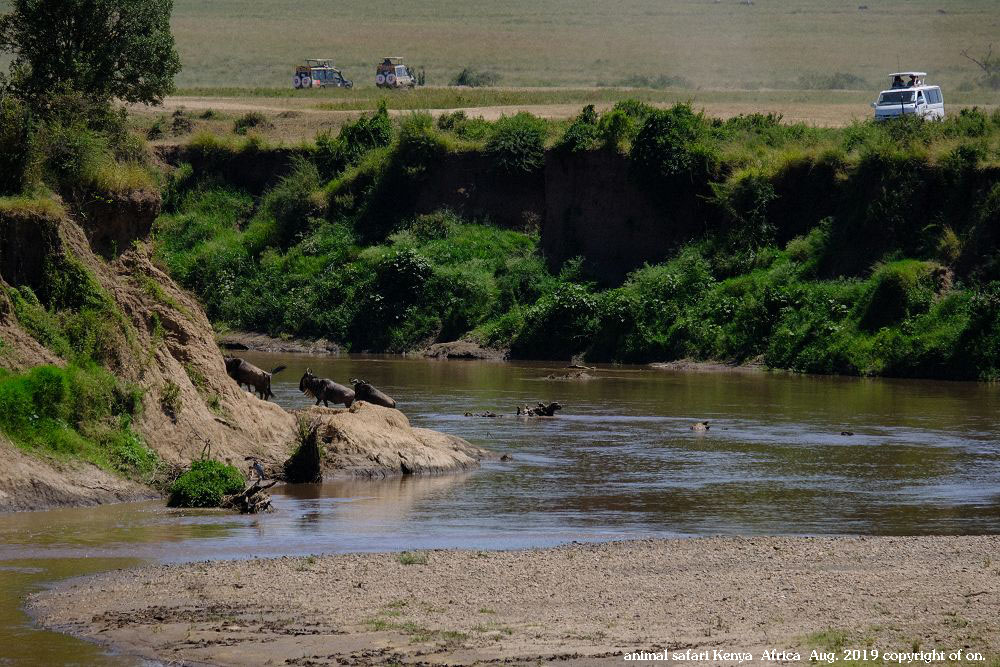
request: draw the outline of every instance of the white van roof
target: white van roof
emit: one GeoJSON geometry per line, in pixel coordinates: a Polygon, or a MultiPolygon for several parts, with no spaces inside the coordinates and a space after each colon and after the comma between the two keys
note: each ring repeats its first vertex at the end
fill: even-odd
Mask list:
{"type": "Polygon", "coordinates": [[[897,72],[889,74],[890,77],[901,77],[905,76],[926,77],[928,73],[924,72],[897,72]]]}
{"type": "Polygon", "coordinates": [[[895,88],[885,89],[879,92],[883,93],[888,92],[911,91],[919,91],[933,89],[937,89],[941,87],[937,85],[926,85],[922,84],[915,86],[909,86],[901,88],[895,88]]]}

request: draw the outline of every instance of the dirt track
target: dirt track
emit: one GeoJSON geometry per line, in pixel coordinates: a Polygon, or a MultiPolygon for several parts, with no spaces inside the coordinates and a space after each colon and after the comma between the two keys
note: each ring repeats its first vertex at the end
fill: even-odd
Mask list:
{"type": "Polygon", "coordinates": [[[106,574],[33,597],[32,608],[43,623],[146,656],[223,665],[303,664],[329,665],[537,663],[558,660],[561,664],[590,665],[617,663],[625,651],[708,651],[699,664],[737,664],[712,651],[751,652],[759,664],[764,650],[795,651],[807,663],[811,649],[845,649],[973,651],[988,657],[1000,652],[1000,561],[1000,536],[926,538],[724,538],[575,545],[554,549],[505,552],[437,551],[426,553],[426,564],[404,564],[395,554],[363,554],[163,566],[106,574]]]}

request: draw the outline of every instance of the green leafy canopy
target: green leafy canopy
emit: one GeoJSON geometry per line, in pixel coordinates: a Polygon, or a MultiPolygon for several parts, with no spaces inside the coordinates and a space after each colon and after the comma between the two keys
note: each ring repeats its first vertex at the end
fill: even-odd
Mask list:
{"type": "Polygon", "coordinates": [[[27,100],[43,100],[54,90],[65,88],[76,90],[95,100],[119,99],[135,103],[157,104],[173,90],[173,79],[182,67],[169,26],[173,0],[13,0],[10,13],[0,17],[0,49],[15,54],[11,70],[11,85],[27,100]]]}

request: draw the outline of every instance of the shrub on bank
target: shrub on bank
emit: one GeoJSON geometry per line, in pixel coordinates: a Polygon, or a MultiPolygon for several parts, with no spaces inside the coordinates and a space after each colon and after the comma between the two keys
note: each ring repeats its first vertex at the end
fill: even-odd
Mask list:
{"type": "Polygon", "coordinates": [[[328,131],[317,135],[314,159],[321,174],[327,180],[333,178],[350,166],[358,163],[365,154],[374,149],[390,145],[393,138],[393,130],[386,106],[383,101],[376,112],[370,116],[363,116],[355,121],[344,123],[335,139],[328,131]]]}
{"type": "Polygon", "coordinates": [[[225,496],[243,491],[246,481],[242,473],[233,466],[209,459],[203,459],[192,462],[190,469],[181,475],[169,488],[168,506],[173,507],[203,508],[220,506],[225,496]]]}
{"type": "Polygon", "coordinates": [[[544,121],[526,112],[522,112],[512,116],[504,116],[495,123],[493,132],[486,144],[485,153],[493,159],[496,168],[501,174],[512,175],[532,173],[544,167],[544,147],[547,129],[544,121]]]}
{"type": "Polygon", "coordinates": [[[594,146],[598,137],[598,127],[599,117],[595,110],[593,105],[587,105],[567,129],[556,145],[556,149],[568,152],[579,152],[591,150],[594,146]]]}
{"type": "Polygon", "coordinates": [[[0,95],[0,196],[21,194],[28,183],[28,170],[31,163],[31,135],[28,120],[28,112],[24,105],[12,97],[0,95]]]}
{"type": "Polygon", "coordinates": [[[252,129],[268,130],[274,128],[274,124],[263,113],[256,111],[250,111],[237,118],[234,122],[233,127],[233,133],[241,135],[245,135],[252,129]]]}
{"type": "Polygon", "coordinates": [[[687,104],[679,104],[667,110],[657,110],[649,114],[635,138],[630,153],[634,174],[643,182],[654,188],[670,190],[703,183],[707,184],[714,172],[719,160],[716,150],[709,142],[708,126],[701,114],[696,114],[687,104]]]}

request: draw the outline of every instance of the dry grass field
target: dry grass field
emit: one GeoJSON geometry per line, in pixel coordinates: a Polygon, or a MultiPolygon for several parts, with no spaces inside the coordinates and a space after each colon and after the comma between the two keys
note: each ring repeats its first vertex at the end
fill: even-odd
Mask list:
{"type": "MultiPolygon", "coordinates": [[[[736,0],[504,0],[413,0],[403,3],[387,0],[175,0],[173,27],[185,67],[177,81],[179,87],[288,87],[294,65],[306,57],[333,57],[357,83],[368,86],[377,57],[402,54],[414,65],[426,67],[429,84],[446,84],[465,65],[495,69],[506,86],[593,86],[598,83],[621,84],[633,77],[672,77],[685,88],[718,89],[802,88],[802,78],[821,72],[844,72],[873,84],[896,67],[928,69],[935,80],[954,90],[976,78],[976,67],[960,55],[964,47],[983,52],[1000,34],[1000,8],[995,0],[755,0],[751,7],[736,0]]],[[[9,0],[0,0],[0,12],[9,8],[9,0]]]]}
{"type": "Polygon", "coordinates": [[[926,69],[953,90],[976,75],[975,67],[960,55],[963,48],[983,49],[1000,34],[1000,8],[995,0],[756,0],[751,7],[734,0],[502,0],[414,0],[404,3],[387,0],[212,0],[175,0],[174,29],[185,66],[177,81],[181,87],[289,86],[293,65],[306,57],[334,57],[351,77],[368,87],[377,57],[403,54],[414,65],[426,67],[429,84],[445,84],[465,65],[495,69],[503,75],[503,85],[593,86],[598,83],[619,84],[634,76],[682,78],[693,88],[800,88],[800,77],[820,72],[846,72],[873,83],[897,67],[926,69]]]}

